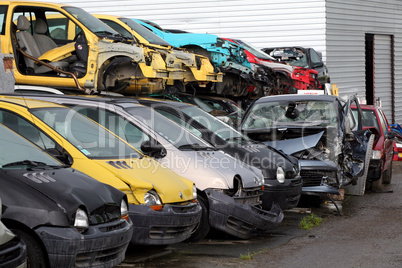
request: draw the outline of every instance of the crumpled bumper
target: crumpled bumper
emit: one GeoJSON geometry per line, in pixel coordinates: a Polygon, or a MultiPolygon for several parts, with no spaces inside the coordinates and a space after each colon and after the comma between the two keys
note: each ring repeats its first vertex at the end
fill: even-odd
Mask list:
{"type": "Polygon", "coordinates": [[[302,186],[302,180],[300,176],[290,179],[286,179],[283,184],[279,183],[276,179],[270,180],[265,179],[265,184],[263,194],[261,197],[262,203],[262,208],[269,211],[274,203],[278,204],[282,210],[289,209],[296,207],[299,201],[301,196],[302,186]]]}
{"type": "Polygon", "coordinates": [[[202,212],[201,206],[197,203],[191,203],[187,205],[178,205],[166,204],[161,210],[157,211],[152,210],[149,206],[141,205],[129,205],[129,214],[134,226],[134,230],[131,243],[137,245],[166,245],[180,242],[190,237],[194,229],[199,223],[202,212]]]}
{"type": "Polygon", "coordinates": [[[284,216],[282,211],[277,204],[273,205],[270,211],[266,211],[246,204],[240,204],[236,203],[234,198],[210,189],[205,190],[208,198],[209,210],[209,220],[211,227],[242,239],[248,239],[262,232],[267,231],[279,225],[282,221],[284,216]]]}
{"type": "Polygon", "coordinates": [[[114,221],[97,225],[91,225],[86,232],[81,234],[74,228],[65,228],[44,226],[35,230],[37,234],[41,239],[46,248],[48,254],[51,267],[112,267],[122,262],[125,257],[125,253],[132,235],[133,229],[131,223],[123,219],[119,219],[114,221]]]}

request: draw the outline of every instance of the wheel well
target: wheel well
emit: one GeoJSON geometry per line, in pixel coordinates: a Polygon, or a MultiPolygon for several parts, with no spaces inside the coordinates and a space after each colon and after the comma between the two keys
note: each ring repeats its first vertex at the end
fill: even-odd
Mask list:
{"type": "Polygon", "coordinates": [[[5,224],[8,229],[17,229],[27,233],[32,236],[33,236],[40,246],[43,251],[44,252],[45,252],[47,267],[51,267],[50,266],[47,249],[46,248],[43,243],[41,239],[34,230],[30,228],[24,224],[20,222],[10,219],[2,218],[1,221],[5,224]]]}

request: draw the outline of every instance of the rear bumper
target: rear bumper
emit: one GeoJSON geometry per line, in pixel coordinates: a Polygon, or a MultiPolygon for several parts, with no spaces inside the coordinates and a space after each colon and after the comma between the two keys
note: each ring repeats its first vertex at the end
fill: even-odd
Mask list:
{"type": "Polygon", "coordinates": [[[27,252],[26,245],[20,242],[22,241],[17,237],[15,237],[10,241],[2,245],[0,245],[0,268],[11,267],[26,267],[26,262],[27,252]]]}
{"type": "Polygon", "coordinates": [[[207,194],[209,207],[209,220],[211,227],[242,239],[248,239],[262,232],[267,231],[279,225],[283,219],[283,213],[279,206],[274,204],[269,212],[246,204],[240,204],[236,203],[234,198],[228,196],[208,188],[205,192],[207,194]]]}
{"type": "Polygon", "coordinates": [[[141,205],[129,205],[129,214],[134,226],[133,237],[132,235],[131,243],[137,245],[166,245],[176,243],[183,241],[191,236],[192,232],[199,223],[202,211],[201,206],[197,203],[191,203],[187,205],[176,205],[166,204],[161,210],[157,211],[152,210],[149,206],[141,205]]]}
{"type": "Polygon", "coordinates": [[[276,203],[280,206],[282,210],[288,209],[296,207],[300,199],[302,188],[302,181],[301,177],[296,177],[291,179],[286,179],[283,184],[279,183],[276,179],[274,180],[265,180],[265,188],[261,197],[262,203],[262,207],[265,211],[271,209],[272,204],[276,203]]]}
{"type": "Polygon", "coordinates": [[[114,221],[89,227],[87,231],[81,234],[75,228],[41,227],[35,230],[37,234],[41,239],[46,248],[48,254],[51,267],[112,267],[122,262],[125,257],[125,253],[132,235],[132,225],[125,220],[120,219],[114,221]]]}

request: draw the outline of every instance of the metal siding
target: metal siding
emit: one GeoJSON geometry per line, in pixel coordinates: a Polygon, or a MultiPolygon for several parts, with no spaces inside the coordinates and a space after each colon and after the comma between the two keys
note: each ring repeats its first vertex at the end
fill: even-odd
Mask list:
{"type": "Polygon", "coordinates": [[[374,94],[375,98],[380,98],[382,105],[382,109],[386,115],[387,119],[391,120],[392,116],[392,73],[391,69],[392,65],[391,44],[391,36],[387,35],[374,35],[374,94]]]}
{"type": "MultiPolygon", "coordinates": [[[[394,57],[395,67],[395,104],[402,103],[402,93],[400,89],[402,85],[402,19],[402,10],[401,1],[395,0],[384,1],[380,0],[354,1],[332,0],[326,0],[326,11],[327,65],[330,71],[331,81],[337,84],[341,95],[346,95],[356,93],[363,99],[365,99],[365,33],[390,35],[394,35],[395,49],[394,57]]],[[[390,109],[391,105],[391,91],[385,93],[385,89],[389,88],[390,78],[389,68],[387,73],[381,66],[389,65],[390,55],[386,54],[383,58],[386,57],[386,62],[382,62],[377,56],[375,78],[377,83],[375,92],[375,96],[383,99],[383,108],[388,111],[386,115],[389,121],[391,121],[390,109]]],[[[395,106],[395,116],[396,122],[402,122],[402,107],[395,106]]],[[[378,57],[379,51],[376,51],[378,57]]]]}
{"type": "Polygon", "coordinates": [[[326,56],[325,47],[325,0],[307,0],[303,1],[293,0],[199,0],[161,0],[139,1],[117,0],[118,1],[94,0],[79,1],[75,0],[51,0],[49,1],[68,4],[80,7],[92,13],[101,13],[136,18],[147,19],[159,24],[164,28],[179,29],[191,32],[216,34],[223,37],[243,39],[260,48],[273,46],[294,45],[312,47],[323,53],[324,61],[326,56]]]}

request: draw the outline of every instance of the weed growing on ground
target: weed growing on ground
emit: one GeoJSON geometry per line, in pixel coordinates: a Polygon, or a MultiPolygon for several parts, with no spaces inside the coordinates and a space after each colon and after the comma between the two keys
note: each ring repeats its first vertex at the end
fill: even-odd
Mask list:
{"type": "Polygon", "coordinates": [[[316,215],[312,213],[313,214],[311,214],[307,216],[303,217],[299,224],[300,229],[309,230],[316,226],[317,226],[321,223],[323,219],[319,216],[316,215]]]}

